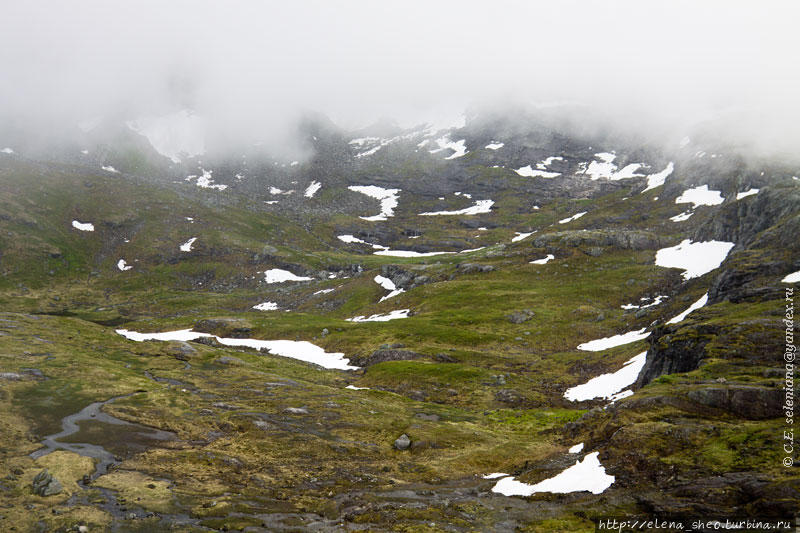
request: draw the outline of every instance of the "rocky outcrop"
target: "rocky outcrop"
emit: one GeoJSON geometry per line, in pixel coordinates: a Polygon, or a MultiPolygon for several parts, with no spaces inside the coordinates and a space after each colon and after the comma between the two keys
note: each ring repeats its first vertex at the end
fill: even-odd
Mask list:
{"type": "Polygon", "coordinates": [[[726,411],[737,416],[748,419],[765,419],[781,417],[782,411],[782,402],[785,394],[781,389],[739,385],[730,385],[726,386],[710,386],[690,390],[687,395],[690,400],[705,406],[726,411]]]}
{"type": "Polygon", "coordinates": [[[395,349],[387,348],[389,349],[380,349],[367,356],[359,355],[355,355],[350,358],[351,364],[362,367],[370,366],[381,362],[394,361],[413,360],[423,358],[423,355],[409,350],[395,349]]]}
{"type": "Polygon", "coordinates": [[[33,478],[32,486],[34,494],[45,497],[47,496],[59,494],[63,489],[61,483],[49,473],[48,469],[44,469],[33,478]]]}
{"type": "Polygon", "coordinates": [[[585,231],[565,231],[543,234],[536,237],[531,241],[532,246],[539,248],[567,247],[572,248],[585,248],[596,254],[594,248],[611,246],[624,249],[637,250],[656,249],[660,247],[662,243],[661,239],[655,234],[647,231],[608,229],[597,229],[585,231]]]}
{"type": "Polygon", "coordinates": [[[381,275],[389,279],[394,283],[396,287],[406,290],[410,290],[418,286],[431,282],[431,278],[425,274],[419,274],[395,265],[383,265],[381,268],[381,275]]]}
{"type": "Polygon", "coordinates": [[[239,319],[219,318],[221,319],[206,319],[200,320],[194,324],[194,331],[212,334],[219,337],[238,338],[248,338],[252,336],[252,331],[245,322],[239,319]]]}
{"type": "Polygon", "coordinates": [[[705,356],[705,347],[717,331],[715,327],[705,326],[680,327],[679,325],[658,326],[649,337],[650,347],[648,351],[645,365],[640,373],[636,383],[637,388],[646,385],[661,375],[691,371],[697,369],[705,356]]]}

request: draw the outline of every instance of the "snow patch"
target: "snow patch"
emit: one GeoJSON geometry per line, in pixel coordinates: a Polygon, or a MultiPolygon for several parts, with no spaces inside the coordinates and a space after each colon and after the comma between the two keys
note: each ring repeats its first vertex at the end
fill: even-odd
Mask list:
{"type": "Polygon", "coordinates": [[[119,171],[112,166],[108,165],[106,166],[101,166],[101,169],[108,172],[113,173],[119,173],[119,171]]]}
{"type": "Polygon", "coordinates": [[[800,282],[800,271],[798,271],[788,275],[781,280],[784,283],[795,283],[800,282]]]}
{"type": "Polygon", "coordinates": [[[499,142],[493,142],[485,146],[486,149],[494,150],[498,150],[498,149],[503,147],[505,143],[499,142]]]}
{"type": "Polygon", "coordinates": [[[405,292],[403,288],[397,288],[393,281],[391,279],[384,277],[380,275],[375,275],[374,281],[380,285],[383,289],[390,291],[390,293],[379,300],[381,302],[405,292]]]}
{"type": "Polygon", "coordinates": [[[272,354],[291,358],[315,364],[330,369],[352,370],[359,368],[349,365],[349,360],[345,358],[343,353],[327,353],[320,347],[306,341],[241,339],[218,337],[205,333],[195,332],[190,329],[157,333],[141,333],[118,328],[117,333],[130,340],[139,342],[149,340],[172,341],[190,341],[202,337],[213,337],[221,344],[228,346],[249,347],[258,350],[265,349],[272,354]]]}
{"type": "Polygon", "coordinates": [[[579,212],[572,216],[561,220],[560,219],[559,224],[565,224],[574,221],[588,213],[586,212],[579,212]]]}
{"type": "Polygon", "coordinates": [[[737,193],[736,200],[740,200],[749,196],[758,194],[759,193],[759,189],[755,188],[751,188],[746,191],[741,192],[737,193]]]}
{"type": "Polygon", "coordinates": [[[398,204],[399,193],[402,189],[387,189],[377,186],[372,185],[368,186],[348,186],[349,190],[363,194],[380,201],[381,211],[378,215],[367,217],[358,217],[364,220],[371,221],[385,221],[389,217],[394,216],[394,210],[398,204]]]}
{"type": "Polygon", "coordinates": [[[579,453],[583,450],[584,446],[583,442],[580,443],[575,445],[569,448],[568,452],[572,454],[579,453]]]}
{"type": "Polygon", "coordinates": [[[274,302],[264,302],[253,306],[253,309],[264,311],[278,310],[278,304],[274,302]]]}
{"type": "Polygon", "coordinates": [[[14,152],[14,150],[13,149],[9,147],[6,147],[1,150],[0,149],[0,153],[9,154],[13,154],[14,152]]]}
{"type": "Polygon", "coordinates": [[[194,243],[197,239],[195,236],[184,243],[180,245],[180,250],[184,252],[190,252],[194,243]]]}
{"type": "Polygon", "coordinates": [[[304,196],[308,198],[312,198],[321,187],[321,183],[316,181],[312,181],[310,185],[305,189],[304,196]]]}
{"type": "Polygon", "coordinates": [[[368,317],[362,316],[357,316],[345,320],[352,322],[383,322],[397,319],[408,318],[411,309],[401,309],[392,311],[386,314],[374,314],[368,317]]]}
{"type": "Polygon", "coordinates": [[[554,255],[550,254],[549,253],[546,257],[541,259],[530,261],[529,264],[533,264],[542,265],[546,264],[550,261],[554,259],[554,255]]]}
{"type": "Polygon", "coordinates": [[[539,169],[534,170],[531,166],[532,165],[528,165],[515,170],[515,172],[519,175],[523,177],[534,177],[551,178],[555,178],[561,174],[557,172],[551,172],[539,169]]]}
{"type": "Polygon", "coordinates": [[[72,220],[72,227],[78,230],[83,231],[91,232],[95,230],[94,225],[91,223],[82,223],[76,220],[72,220]]]}
{"type": "Polygon", "coordinates": [[[429,153],[437,153],[449,148],[453,153],[444,159],[449,160],[464,156],[467,152],[465,145],[465,138],[455,142],[450,140],[448,136],[445,136],[435,140],[439,148],[433,150],[429,150],[429,153]]]}
{"type": "Polygon", "coordinates": [[[702,297],[692,304],[691,306],[681,313],[668,321],[667,324],[671,324],[678,323],[685,319],[689,314],[698,309],[706,305],[708,301],[708,293],[705,293],[702,297]]]}
{"type": "Polygon", "coordinates": [[[609,337],[602,338],[577,345],[577,349],[587,351],[601,351],[638,341],[649,337],[650,333],[644,329],[629,332],[609,337]]]}
{"type": "Polygon", "coordinates": [[[197,156],[205,152],[205,122],[199,117],[186,109],[168,115],[144,117],[128,122],[127,126],[132,130],[146,137],[155,150],[159,153],[169,158],[175,163],[181,162],[181,158],[197,156]]]}
{"type": "Polygon", "coordinates": [[[693,204],[693,208],[703,205],[706,206],[711,206],[718,205],[724,202],[724,198],[722,196],[720,191],[713,190],[709,190],[708,185],[705,185],[685,190],[675,201],[676,204],[687,203],[693,204]]]}
{"type": "Polygon", "coordinates": [[[517,481],[512,477],[506,477],[497,482],[491,491],[508,496],[530,496],[536,492],[566,493],[587,491],[593,494],[599,494],[603,492],[614,483],[616,477],[608,475],[599,461],[599,452],[594,452],[585,456],[583,460],[568,468],[557,475],[534,485],[527,484],[517,481]]]}
{"type": "Polygon", "coordinates": [[[124,259],[120,259],[117,264],[117,268],[121,271],[125,271],[130,270],[134,267],[128,265],[124,259]]]}
{"type": "Polygon", "coordinates": [[[453,211],[424,212],[419,214],[423,216],[452,215],[473,215],[489,213],[494,202],[493,200],[478,200],[473,206],[459,210],[453,211]]]}
{"type": "Polygon", "coordinates": [[[694,214],[693,211],[688,211],[681,213],[672,217],[670,217],[670,220],[674,222],[679,222],[687,220],[694,214]]]}
{"type": "Polygon", "coordinates": [[[604,374],[596,377],[583,384],[567,389],[564,394],[565,399],[572,401],[584,401],[599,398],[614,401],[630,395],[624,390],[634,383],[645,364],[647,352],[645,351],[628,360],[621,369],[613,373],[604,374]]]}
{"type": "Polygon", "coordinates": [[[661,249],[657,251],[655,258],[655,265],[670,268],[679,268],[684,270],[683,277],[686,280],[701,276],[719,267],[735,244],[729,242],[717,241],[695,242],[687,239],[675,246],[661,249]]]}
{"type": "Polygon", "coordinates": [[[276,269],[270,269],[264,272],[265,278],[265,282],[269,284],[277,283],[281,283],[289,281],[306,281],[314,279],[312,277],[298,276],[289,271],[275,268],[276,269]]]}
{"type": "Polygon", "coordinates": [[[664,184],[666,180],[672,173],[674,169],[674,163],[670,161],[665,169],[658,173],[649,175],[647,176],[648,182],[648,186],[641,192],[643,193],[660,186],[664,184]]]}

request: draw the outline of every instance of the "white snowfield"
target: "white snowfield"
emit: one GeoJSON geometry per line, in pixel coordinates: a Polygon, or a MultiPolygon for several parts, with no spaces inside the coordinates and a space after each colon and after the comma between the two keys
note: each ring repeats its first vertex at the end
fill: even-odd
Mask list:
{"type": "Polygon", "coordinates": [[[383,322],[397,319],[408,318],[411,309],[401,309],[392,311],[386,314],[374,314],[368,317],[362,316],[364,315],[346,319],[347,321],[354,322],[383,322]]]}
{"type": "Polygon", "coordinates": [[[387,189],[377,186],[372,185],[368,186],[349,186],[348,189],[352,191],[367,195],[380,201],[381,209],[380,214],[368,217],[360,217],[361,219],[369,221],[385,221],[389,217],[394,216],[394,209],[398,206],[399,193],[402,189],[387,189]]]}
{"type": "Polygon", "coordinates": [[[498,481],[492,489],[493,492],[509,496],[530,496],[535,493],[545,492],[554,493],[590,492],[594,494],[601,494],[614,483],[615,477],[607,474],[599,459],[599,452],[594,452],[585,456],[582,461],[576,461],[575,465],[568,468],[557,475],[534,485],[527,484],[517,481],[512,477],[506,477],[498,481]]]}
{"type": "Polygon", "coordinates": [[[212,178],[212,171],[204,169],[201,169],[201,176],[191,175],[187,176],[186,181],[191,181],[196,178],[196,185],[202,188],[213,189],[222,191],[228,188],[228,186],[224,184],[215,184],[212,178]]]}
{"type": "Polygon", "coordinates": [[[312,198],[318,192],[321,187],[321,183],[316,181],[312,181],[310,185],[305,189],[304,196],[308,198],[312,198]]]}
{"type": "Polygon", "coordinates": [[[795,283],[800,282],[800,271],[798,271],[785,276],[782,280],[783,283],[795,283]]]}
{"type": "Polygon", "coordinates": [[[497,473],[491,473],[480,476],[484,479],[494,479],[511,476],[509,475],[511,474],[495,472],[497,473]]]}
{"type": "Polygon", "coordinates": [[[354,235],[347,234],[345,235],[338,235],[337,238],[343,242],[350,244],[356,243],[361,244],[370,244],[363,240],[354,236],[354,235]]]}
{"type": "Polygon", "coordinates": [[[440,255],[450,254],[454,254],[457,252],[418,252],[410,250],[398,250],[384,249],[373,253],[377,255],[393,257],[428,257],[440,255]]]}
{"type": "Polygon", "coordinates": [[[473,215],[489,213],[494,204],[494,200],[478,200],[473,206],[459,210],[451,211],[424,212],[419,214],[422,216],[455,215],[473,215]]]}
{"type": "Polygon", "coordinates": [[[94,225],[91,223],[83,223],[73,219],[72,223],[72,227],[80,231],[84,231],[91,232],[95,230],[94,225]]]}
{"type": "Polygon", "coordinates": [[[465,138],[455,142],[450,140],[448,136],[445,136],[435,140],[439,148],[433,150],[429,150],[429,153],[437,153],[449,148],[453,153],[444,159],[449,160],[464,156],[467,152],[465,145],[465,138]]]}
{"type": "Polygon", "coordinates": [[[579,212],[572,216],[561,220],[559,220],[559,224],[565,224],[574,221],[588,213],[586,212],[579,212]]]}
{"type": "Polygon", "coordinates": [[[547,263],[555,258],[553,254],[549,254],[544,258],[540,259],[531,261],[528,263],[533,264],[542,265],[547,264],[547,263]]]}
{"type": "Polygon", "coordinates": [[[386,290],[390,291],[390,293],[380,299],[380,303],[381,302],[398,295],[405,291],[401,288],[397,288],[393,281],[391,279],[384,277],[380,275],[375,275],[374,281],[386,290]]]}
{"type": "Polygon", "coordinates": [[[689,314],[698,309],[706,305],[708,301],[708,293],[706,293],[683,312],[669,320],[666,324],[671,324],[680,322],[686,318],[689,314]]]}
{"type": "Polygon", "coordinates": [[[270,269],[264,272],[265,278],[265,282],[269,284],[277,283],[281,283],[289,281],[306,281],[314,279],[312,277],[298,276],[289,271],[281,269],[275,268],[274,269],[270,269]]]}
{"type": "Polygon", "coordinates": [[[760,190],[756,188],[751,188],[747,190],[742,192],[737,193],[736,200],[740,200],[749,196],[755,195],[759,193],[760,190]]]}
{"type": "Polygon", "coordinates": [[[184,243],[180,245],[180,250],[184,252],[190,252],[192,249],[194,243],[197,239],[195,236],[184,243]]]}
{"type": "Polygon", "coordinates": [[[653,174],[647,176],[648,180],[648,186],[641,192],[643,193],[660,186],[664,184],[666,180],[672,173],[674,169],[674,163],[670,161],[665,169],[659,173],[653,174]]]}
{"type": "Polygon", "coordinates": [[[577,345],[577,349],[585,351],[602,351],[648,338],[650,334],[643,329],[629,332],[609,337],[602,338],[577,345]]]}
{"type": "Polygon", "coordinates": [[[641,163],[632,163],[619,170],[616,164],[613,163],[616,157],[615,153],[602,152],[595,154],[595,160],[591,161],[585,169],[576,173],[589,176],[593,180],[601,179],[618,180],[645,176],[636,172],[645,165],[641,163]]]}
{"type": "Polygon", "coordinates": [[[253,306],[253,309],[264,311],[278,310],[278,304],[274,302],[264,302],[253,306]]]}
{"type": "Polygon", "coordinates": [[[515,236],[511,239],[511,242],[518,242],[523,240],[536,232],[521,233],[523,232],[515,232],[515,236]]]}
{"type": "Polygon", "coordinates": [[[327,353],[320,347],[306,341],[241,339],[218,337],[207,333],[195,332],[190,329],[156,333],[141,333],[124,329],[119,329],[115,332],[130,340],[139,342],[148,340],[171,341],[188,341],[203,337],[213,337],[221,344],[228,346],[249,347],[258,350],[265,349],[272,354],[291,358],[315,364],[330,369],[352,370],[359,368],[349,365],[349,360],[345,358],[343,353],[327,353]]]}
{"type": "Polygon", "coordinates": [[[689,203],[693,204],[693,208],[696,208],[700,206],[711,206],[718,205],[724,202],[721,192],[716,190],[709,190],[708,185],[705,185],[685,190],[675,201],[676,204],[689,203]]]}
{"type": "Polygon", "coordinates": [[[127,271],[132,269],[133,267],[127,264],[125,260],[124,259],[120,259],[117,264],[117,268],[121,271],[127,271]]]}
{"type": "Polygon", "coordinates": [[[719,241],[693,242],[687,239],[675,246],[661,249],[656,252],[655,265],[670,268],[679,268],[684,270],[683,277],[686,280],[701,276],[719,267],[735,244],[730,242],[719,241]]]}
{"type": "Polygon", "coordinates": [[[173,163],[181,163],[181,158],[192,157],[203,154],[205,150],[205,123],[203,119],[187,110],[182,110],[168,115],[144,117],[128,122],[127,126],[132,130],[146,137],[155,150],[159,153],[171,159],[173,163]]]}
{"type": "Polygon", "coordinates": [[[558,172],[551,172],[546,170],[538,169],[533,169],[530,164],[515,170],[517,174],[523,177],[530,177],[553,178],[557,177],[562,174],[558,172]]]}
{"type": "Polygon", "coordinates": [[[621,369],[613,373],[604,374],[596,377],[583,384],[567,389],[564,394],[565,399],[572,401],[583,401],[595,399],[604,399],[614,401],[632,394],[631,390],[625,390],[636,381],[646,361],[646,350],[628,360],[621,369]]]}

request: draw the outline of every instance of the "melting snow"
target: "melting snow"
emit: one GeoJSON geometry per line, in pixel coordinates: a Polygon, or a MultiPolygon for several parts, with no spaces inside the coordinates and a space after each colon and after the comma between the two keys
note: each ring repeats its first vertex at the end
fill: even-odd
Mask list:
{"type": "Polygon", "coordinates": [[[169,158],[175,163],[179,163],[182,157],[191,157],[202,154],[205,149],[205,125],[202,119],[186,109],[172,114],[158,117],[144,117],[127,123],[128,127],[134,131],[146,137],[156,151],[169,158]]]}
{"type": "Polygon", "coordinates": [[[180,245],[180,250],[184,252],[190,252],[192,249],[193,244],[197,239],[195,236],[184,243],[180,245]]]}
{"type": "Polygon", "coordinates": [[[588,212],[580,212],[570,217],[563,219],[558,222],[561,224],[565,224],[578,219],[579,218],[585,215],[588,212]]]}
{"type": "Polygon", "coordinates": [[[708,301],[708,293],[705,293],[702,297],[695,302],[687,309],[678,315],[668,321],[667,324],[671,324],[678,323],[685,319],[689,314],[698,309],[704,306],[708,301]]]}
{"type": "Polygon", "coordinates": [[[359,387],[351,385],[349,385],[345,387],[345,389],[354,390],[370,390],[369,388],[365,387],[359,387]]]}
{"type": "Polygon", "coordinates": [[[403,288],[397,288],[393,281],[391,279],[384,277],[380,275],[375,275],[374,281],[386,290],[391,291],[389,294],[381,298],[380,301],[381,302],[404,292],[403,288]]]}
{"type": "Polygon", "coordinates": [[[429,151],[429,153],[437,153],[445,149],[449,149],[453,151],[453,153],[444,159],[453,159],[464,156],[467,153],[465,145],[465,138],[456,142],[451,141],[448,136],[443,136],[435,141],[439,147],[439,148],[429,151]]]}
{"type": "Polygon", "coordinates": [[[481,476],[484,479],[495,479],[509,476],[509,474],[503,473],[492,473],[481,476]]]}
{"type": "MultiPolygon", "coordinates": [[[[198,177],[196,181],[196,186],[203,188],[216,189],[221,191],[226,189],[229,186],[222,184],[214,184],[212,177],[212,172],[201,168],[202,176],[198,177]]],[[[189,181],[197,176],[191,175],[186,178],[186,181],[189,181]]]]}
{"type": "MultiPolygon", "coordinates": [[[[652,307],[660,304],[663,300],[669,297],[665,295],[657,295],[651,303],[645,305],[625,304],[620,307],[627,310],[645,308],[652,307]]],[[[649,298],[644,297],[639,300],[645,301],[649,299],[649,298]]]]}
{"type": "Polygon", "coordinates": [[[130,270],[134,267],[128,265],[124,259],[120,259],[117,264],[117,268],[121,271],[125,271],[130,270]]]}
{"type": "Polygon", "coordinates": [[[176,341],[188,341],[203,337],[212,337],[222,344],[228,346],[250,347],[258,350],[265,349],[274,354],[316,364],[325,368],[347,370],[359,368],[349,365],[349,360],[345,358],[343,353],[328,353],[321,348],[307,341],[274,340],[270,341],[254,339],[238,339],[218,337],[205,333],[195,332],[190,329],[158,333],[142,333],[120,329],[115,332],[130,340],[139,342],[147,340],[176,341]]]}
{"type": "Polygon", "coordinates": [[[306,281],[314,279],[310,277],[298,276],[286,270],[274,268],[276,269],[271,269],[264,272],[265,276],[265,282],[269,284],[286,282],[289,281],[306,281]]]}
{"type": "Polygon", "coordinates": [[[338,239],[344,242],[350,244],[348,243],[370,244],[365,241],[358,238],[352,235],[346,234],[348,235],[341,235],[337,236],[338,239]]]}
{"type": "Polygon", "coordinates": [[[566,493],[588,491],[594,494],[599,494],[603,492],[614,483],[616,477],[607,475],[604,467],[599,462],[599,452],[594,452],[584,457],[583,461],[578,461],[572,466],[555,476],[534,485],[527,484],[517,481],[512,477],[503,478],[492,488],[492,492],[498,493],[507,496],[529,496],[537,492],[566,493]]]}
{"type": "MultiPolygon", "coordinates": [[[[351,318],[345,320],[355,322],[383,322],[397,319],[406,318],[409,316],[410,309],[403,309],[401,310],[396,310],[392,311],[387,314],[374,314],[368,317],[362,316],[358,316],[351,318]]],[[[390,297],[389,295],[383,299],[390,297]]]]}
{"type": "Polygon", "coordinates": [[[701,276],[719,267],[730,251],[734,247],[734,243],[719,241],[698,242],[694,243],[688,239],[675,246],[658,250],[655,257],[655,265],[670,268],[679,268],[684,270],[683,277],[686,280],[701,276]]]}
{"type": "Polygon", "coordinates": [[[555,178],[561,174],[558,172],[551,172],[539,169],[534,170],[531,165],[527,165],[527,166],[516,169],[515,172],[519,175],[525,177],[534,177],[551,178],[555,178]]]}
{"type": "Polygon", "coordinates": [[[278,304],[274,302],[264,302],[253,306],[253,309],[264,311],[278,310],[278,304]]]}
{"type": "Polygon", "coordinates": [[[497,143],[493,142],[485,146],[486,149],[496,150],[503,147],[504,143],[501,142],[497,143]]]}
{"type": "Polygon", "coordinates": [[[304,193],[304,196],[308,198],[312,198],[321,187],[321,183],[316,181],[312,181],[311,183],[306,189],[304,193]]]}
{"type": "Polygon", "coordinates": [[[686,190],[675,201],[676,204],[685,203],[689,203],[693,204],[693,208],[703,205],[708,206],[718,205],[724,202],[724,199],[721,195],[720,191],[713,190],[709,190],[708,185],[701,186],[686,190]]]}
{"type": "Polygon", "coordinates": [[[800,282],[800,271],[798,271],[788,275],[782,279],[783,284],[784,283],[795,283],[800,282]]]}
{"type": "Polygon", "coordinates": [[[669,162],[666,168],[662,171],[658,173],[649,175],[647,176],[648,180],[648,186],[641,192],[643,193],[662,185],[663,185],[666,180],[666,178],[670,176],[674,170],[674,166],[673,162],[669,162]]]}
{"type": "Polygon", "coordinates": [[[594,378],[583,384],[567,389],[564,394],[565,398],[571,401],[584,401],[599,398],[613,401],[630,395],[625,389],[634,383],[645,364],[647,352],[642,352],[626,362],[622,368],[614,373],[604,374],[594,378]]]}
{"type": "Polygon", "coordinates": [[[397,250],[385,249],[380,251],[374,252],[374,255],[388,256],[393,257],[428,257],[432,256],[448,254],[453,254],[457,252],[419,252],[408,250],[397,250]]]}
{"type": "Polygon", "coordinates": [[[101,169],[112,173],[119,173],[119,171],[112,166],[108,165],[109,166],[101,166],[101,169]]]}
{"type": "Polygon", "coordinates": [[[643,329],[609,337],[598,339],[577,345],[577,349],[587,351],[601,351],[641,340],[649,337],[650,333],[643,329]]]}
{"type": "Polygon", "coordinates": [[[369,186],[349,186],[348,189],[353,191],[358,192],[379,200],[381,205],[381,210],[380,214],[368,217],[360,217],[361,219],[369,221],[383,221],[394,215],[394,209],[398,204],[399,193],[402,189],[387,189],[377,186],[371,185],[369,186]]]}
{"type": "Polygon", "coordinates": [[[452,211],[425,212],[419,214],[422,216],[451,215],[473,215],[489,213],[494,202],[493,200],[478,200],[475,205],[460,210],[452,211]]]}
{"type": "Polygon", "coordinates": [[[580,443],[575,445],[569,448],[568,452],[572,454],[579,453],[583,450],[584,446],[583,442],[580,443]]]}
{"type": "Polygon", "coordinates": [[[550,254],[549,253],[546,257],[541,259],[530,261],[530,265],[531,264],[543,265],[554,259],[554,255],[550,254]]]}
{"type": "Polygon", "coordinates": [[[94,225],[91,223],[82,223],[76,220],[72,220],[72,227],[81,231],[88,231],[90,232],[95,230],[94,225]]]}
{"type": "Polygon", "coordinates": [[[688,219],[693,215],[693,211],[687,211],[669,218],[671,219],[670,220],[674,222],[679,222],[684,221],[688,219]]]}
{"type": "Polygon", "coordinates": [[[755,188],[751,188],[746,191],[738,193],[737,192],[736,200],[739,200],[749,196],[758,194],[760,190],[755,188]]]}
{"type": "Polygon", "coordinates": [[[315,295],[326,294],[334,291],[336,289],[332,288],[327,288],[329,289],[322,289],[315,292],[312,294],[315,295]]]}

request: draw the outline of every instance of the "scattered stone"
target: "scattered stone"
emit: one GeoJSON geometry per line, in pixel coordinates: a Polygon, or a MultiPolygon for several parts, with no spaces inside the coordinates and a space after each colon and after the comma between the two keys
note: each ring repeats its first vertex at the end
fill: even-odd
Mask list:
{"type": "Polygon", "coordinates": [[[416,413],[414,416],[419,419],[425,420],[427,421],[438,422],[440,419],[439,415],[435,414],[416,413]]]}
{"type": "Polygon", "coordinates": [[[350,363],[357,366],[366,367],[379,363],[389,361],[398,361],[418,359],[424,357],[422,354],[408,350],[403,350],[387,348],[382,348],[374,352],[368,356],[356,355],[350,358],[350,363]]]}
{"type": "Polygon", "coordinates": [[[242,359],[232,356],[222,356],[217,359],[218,363],[226,365],[242,365],[246,363],[242,359]]]}
{"type": "Polygon", "coordinates": [[[40,496],[46,497],[47,496],[59,494],[63,489],[62,484],[49,473],[48,469],[44,469],[35,476],[32,483],[34,493],[40,496]]]}
{"type": "Polygon", "coordinates": [[[523,398],[519,392],[513,389],[501,389],[495,393],[495,399],[499,402],[514,406],[519,405],[523,402],[523,398]]]}
{"type": "Polygon", "coordinates": [[[322,337],[326,337],[329,333],[329,330],[327,328],[323,328],[321,335],[322,337]]]}
{"type": "Polygon", "coordinates": [[[506,316],[507,319],[512,323],[516,324],[520,324],[528,321],[532,319],[535,315],[533,311],[529,309],[525,309],[518,311],[516,311],[506,316]]]}
{"type": "Polygon", "coordinates": [[[472,263],[462,263],[457,266],[458,272],[462,274],[481,273],[485,273],[494,271],[495,267],[491,265],[487,265],[472,263]]]}
{"type": "Polygon", "coordinates": [[[239,407],[223,402],[215,402],[211,405],[214,407],[225,410],[235,410],[239,409],[239,407]]]}
{"type": "Polygon", "coordinates": [[[408,449],[411,444],[411,440],[407,434],[403,434],[394,441],[394,445],[395,449],[402,451],[408,449]]]}
{"type": "Polygon", "coordinates": [[[15,381],[20,381],[24,378],[21,374],[10,372],[4,372],[0,373],[0,380],[15,381]]]}

